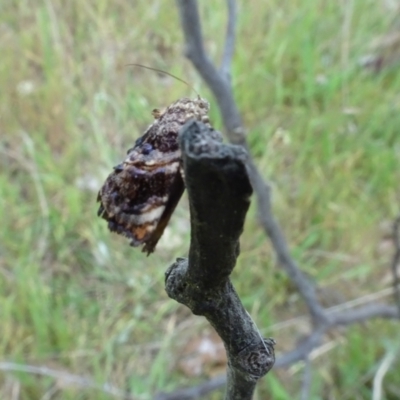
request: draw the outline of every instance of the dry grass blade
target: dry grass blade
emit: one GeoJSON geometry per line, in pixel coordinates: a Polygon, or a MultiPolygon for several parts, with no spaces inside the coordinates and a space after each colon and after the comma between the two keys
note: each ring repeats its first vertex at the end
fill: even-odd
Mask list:
{"type": "Polygon", "coordinates": [[[114,397],[126,400],[136,400],[131,395],[107,383],[105,384],[97,384],[93,379],[72,374],[63,371],[59,371],[43,366],[37,366],[13,363],[11,362],[0,362],[0,370],[7,372],[20,372],[50,377],[56,380],[59,387],[76,386],[83,388],[93,389],[101,391],[114,397]]]}

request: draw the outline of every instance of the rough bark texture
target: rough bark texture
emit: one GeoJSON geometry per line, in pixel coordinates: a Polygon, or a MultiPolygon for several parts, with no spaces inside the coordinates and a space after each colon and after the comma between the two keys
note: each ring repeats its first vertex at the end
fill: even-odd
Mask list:
{"type": "Polygon", "coordinates": [[[223,340],[228,356],[228,378],[226,399],[251,399],[257,380],[268,372],[274,364],[274,339],[263,339],[250,316],[244,308],[229,279],[239,253],[239,238],[242,232],[245,217],[249,206],[252,189],[245,166],[246,151],[240,146],[222,144],[220,135],[199,122],[190,121],[181,129],[180,139],[185,179],[189,197],[191,220],[191,239],[189,259],[180,258],[166,271],[166,291],[170,297],[189,307],[194,314],[205,316],[223,340]]]}

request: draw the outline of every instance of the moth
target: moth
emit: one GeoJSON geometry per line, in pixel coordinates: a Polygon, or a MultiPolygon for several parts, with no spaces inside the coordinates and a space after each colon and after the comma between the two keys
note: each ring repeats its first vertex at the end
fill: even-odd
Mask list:
{"type": "Polygon", "coordinates": [[[189,120],[193,118],[202,122],[212,129],[208,115],[210,107],[209,102],[198,95],[195,99],[185,98],[179,99],[163,110],[155,109],[152,113],[154,121],[140,138],[135,141],[134,147],[128,150],[126,159],[120,164],[114,167],[114,171],[109,175],[100,190],[97,199],[100,204],[98,215],[107,221],[109,230],[128,237],[132,246],[143,246],[142,251],[148,255],[153,252],[169,221],[184,191],[184,183],[182,166],[181,153],[178,142],[178,133],[182,126],[189,120]]]}

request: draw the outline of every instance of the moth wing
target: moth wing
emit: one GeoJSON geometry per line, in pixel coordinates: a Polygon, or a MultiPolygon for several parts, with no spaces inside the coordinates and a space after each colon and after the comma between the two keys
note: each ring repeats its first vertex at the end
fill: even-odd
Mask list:
{"type": "Polygon", "coordinates": [[[109,230],[130,238],[130,244],[134,247],[144,245],[142,251],[147,252],[148,255],[154,251],[155,247],[163,233],[166,226],[184,191],[184,185],[180,171],[179,152],[171,158],[171,154],[163,160],[151,166],[147,166],[136,160],[131,161],[129,156],[123,163],[114,168],[114,172],[109,175],[100,191],[97,200],[101,203],[97,214],[107,221],[109,230]]]}
{"type": "Polygon", "coordinates": [[[152,233],[150,237],[144,242],[144,246],[142,249],[143,252],[147,252],[147,255],[151,254],[154,250],[166,227],[185,189],[184,182],[180,173],[176,174],[176,178],[171,187],[171,190],[169,194],[168,199],[165,205],[165,208],[157,224],[155,229],[152,233]]]}

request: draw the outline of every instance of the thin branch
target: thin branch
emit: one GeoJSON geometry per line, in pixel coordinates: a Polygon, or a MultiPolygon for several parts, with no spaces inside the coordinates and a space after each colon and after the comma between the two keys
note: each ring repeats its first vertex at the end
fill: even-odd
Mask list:
{"type": "Polygon", "coordinates": [[[236,21],[237,7],[236,0],[226,0],[227,4],[228,14],[228,18],[224,48],[220,70],[221,75],[225,77],[226,80],[231,81],[231,64],[235,49],[236,33],[236,21]]]}
{"type": "MultiPolygon", "coordinates": [[[[245,132],[240,114],[233,96],[232,88],[229,81],[215,68],[205,53],[202,37],[200,20],[196,0],[177,0],[181,23],[186,43],[186,54],[214,94],[217,101],[228,136],[231,142],[243,145],[248,150],[245,136],[245,132]]],[[[290,255],[286,241],[277,221],[273,218],[271,210],[270,188],[264,181],[250,156],[248,162],[249,167],[248,171],[252,185],[257,195],[260,221],[271,241],[279,262],[298,289],[305,301],[310,311],[314,324],[323,323],[327,318],[317,299],[314,286],[310,281],[301,271],[290,255]]]]}
{"type": "Polygon", "coordinates": [[[304,367],[301,392],[300,400],[307,400],[310,398],[310,394],[312,381],[312,366],[309,357],[306,357],[304,361],[305,364],[304,367]]]}
{"type": "Polygon", "coordinates": [[[302,341],[297,347],[277,357],[274,368],[283,368],[291,365],[296,362],[303,360],[316,348],[321,344],[323,337],[327,330],[327,326],[322,326],[312,331],[312,333],[304,339],[302,341]]]}
{"type": "Polygon", "coordinates": [[[356,323],[360,323],[367,320],[375,318],[394,319],[400,318],[400,314],[397,307],[388,305],[380,304],[370,304],[356,309],[347,311],[343,311],[339,313],[333,313],[329,316],[331,317],[330,326],[343,325],[348,325],[356,323]]]}
{"type": "Polygon", "coordinates": [[[19,364],[11,362],[0,362],[0,370],[11,372],[20,372],[50,377],[53,378],[62,383],[62,385],[77,386],[83,388],[98,390],[115,397],[126,400],[134,400],[134,397],[127,393],[107,383],[100,385],[90,378],[74,375],[67,372],[59,371],[43,366],[36,366],[23,364],[19,364]]]}
{"type": "Polygon", "coordinates": [[[232,143],[243,144],[244,134],[242,123],[239,111],[233,98],[233,94],[229,80],[219,72],[208,57],[204,50],[200,19],[196,0],[177,0],[177,4],[180,16],[181,24],[185,39],[185,54],[191,61],[203,79],[212,91],[218,103],[227,133],[232,143]]]}
{"type": "MultiPolygon", "coordinates": [[[[190,53],[190,49],[196,49],[197,53],[197,59],[201,59],[203,63],[205,59],[208,59],[204,49],[203,42],[203,38],[199,14],[197,6],[195,0],[183,0],[178,2],[178,9],[180,13],[181,22],[184,33],[188,31],[192,33],[187,39],[186,45],[187,45],[186,52],[187,50],[186,56],[189,58],[195,56],[190,53]]],[[[212,67],[211,61],[208,60],[211,67],[212,67]]]]}

